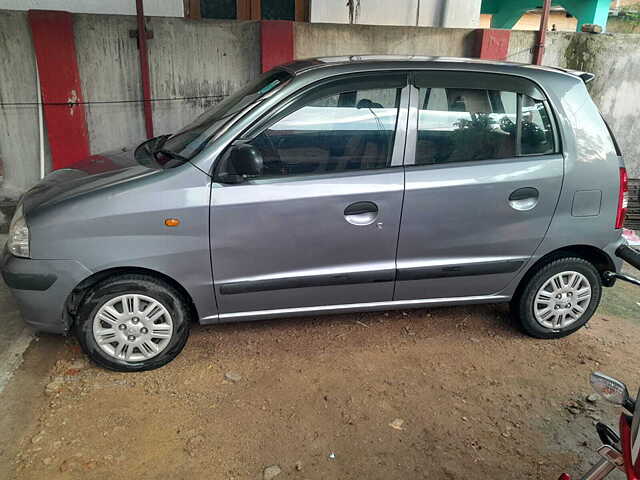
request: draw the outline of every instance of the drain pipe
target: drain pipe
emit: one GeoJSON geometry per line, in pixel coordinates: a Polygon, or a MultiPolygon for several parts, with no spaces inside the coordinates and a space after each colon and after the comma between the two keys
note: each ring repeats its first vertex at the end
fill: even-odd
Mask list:
{"type": "Polygon", "coordinates": [[[550,13],[551,3],[552,0],[545,0],[544,3],[540,26],[537,37],[537,41],[535,53],[534,62],[537,65],[541,65],[543,59],[545,48],[546,35],[548,27],[548,22],[550,13]]]}
{"type": "Polygon", "coordinates": [[[36,62],[36,99],[38,106],[38,117],[39,139],[39,149],[40,171],[40,179],[43,179],[45,175],[45,159],[44,136],[44,130],[43,107],[42,100],[40,79],[37,61],[36,62]]]}
{"type": "Polygon", "coordinates": [[[151,97],[150,79],[147,44],[147,31],[145,25],[145,20],[143,6],[143,0],[136,0],[137,28],[137,37],[140,62],[144,112],[146,133],[147,138],[154,138],[154,133],[151,103],[150,101],[151,97]]]}

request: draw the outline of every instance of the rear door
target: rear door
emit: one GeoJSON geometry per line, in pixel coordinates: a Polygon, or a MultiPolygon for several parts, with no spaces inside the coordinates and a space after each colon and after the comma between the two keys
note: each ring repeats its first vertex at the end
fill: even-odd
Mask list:
{"type": "Polygon", "coordinates": [[[398,279],[394,300],[487,296],[504,289],[534,252],[544,237],[556,207],[563,179],[563,158],[559,151],[555,125],[543,93],[530,81],[515,77],[467,72],[421,72],[415,74],[412,88],[406,154],[406,188],[398,248],[398,279]]]}
{"type": "Polygon", "coordinates": [[[375,73],[326,81],[299,94],[236,142],[251,144],[261,153],[264,165],[262,173],[239,184],[223,183],[226,160],[224,156],[212,189],[211,225],[212,259],[216,295],[222,318],[245,317],[267,317],[288,310],[292,313],[349,304],[388,301],[392,300],[395,276],[395,260],[404,186],[403,158],[407,115],[408,91],[406,74],[375,73]]]}

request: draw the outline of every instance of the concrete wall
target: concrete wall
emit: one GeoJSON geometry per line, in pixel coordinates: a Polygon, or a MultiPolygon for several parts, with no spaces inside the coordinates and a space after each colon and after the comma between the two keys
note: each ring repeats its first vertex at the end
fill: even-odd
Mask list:
{"type": "MultiPolygon", "coordinates": [[[[74,15],[74,29],[79,72],[84,99],[88,102],[103,102],[117,100],[137,100],[142,98],[139,59],[136,40],[129,37],[129,30],[137,28],[135,16],[74,15]]],[[[141,103],[126,103],[102,104],[98,103],[85,105],[91,153],[96,153],[139,142],[145,136],[143,112],[141,103]]]]}
{"type": "MultiPolygon", "coordinates": [[[[13,10],[28,10],[32,9],[51,10],[61,10],[76,13],[124,14],[125,15],[131,15],[136,13],[135,0],[0,0],[0,9],[13,10]]],[[[183,0],[144,0],[145,15],[155,16],[184,17],[184,5],[183,0]]]]}
{"type": "Polygon", "coordinates": [[[297,58],[304,58],[320,56],[359,54],[400,54],[454,56],[472,56],[474,52],[474,29],[444,29],[428,27],[392,27],[357,25],[296,23],[294,32],[295,54],[297,58]]]}
{"type": "MultiPolygon", "coordinates": [[[[147,27],[154,32],[154,38],[148,41],[152,97],[160,99],[205,96],[216,96],[217,98],[196,100],[158,101],[152,103],[155,134],[173,132],[190,122],[206,108],[219,101],[257,76],[260,68],[259,45],[259,24],[254,22],[219,21],[211,20],[194,21],[170,18],[150,18],[147,27]]],[[[136,40],[129,37],[129,29],[135,29],[135,16],[76,15],[74,26],[79,67],[85,101],[136,100],[142,98],[139,60],[136,40]]],[[[140,103],[98,104],[86,107],[91,152],[95,153],[136,144],[145,138],[143,110],[140,103]]]]}
{"type": "MultiPolygon", "coordinates": [[[[39,179],[39,155],[38,110],[36,106],[0,106],[0,160],[2,161],[4,182],[0,197],[13,198],[39,179]]],[[[38,102],[36,83],[35,59],[33,53],[33,47],[25,13],[0,11],[0,99],[3,103],[26,102],[38,102]]]]}
{"type": "MultiPolygon", "coordinates": [[[[479,23],[481,0],[406,0],[391,2],[387,0],[367,0],[354,3],[353,18],[353,24],[375,25],[418,26],[435,26],[455,28],[475,28],[479,23]]],[[[346,0],[311,0],[310,11],[310,21],[314,23],[350,23],[350,12],[346,0]]]]}
{"type": "Polygon", "coordinates": [[[536,42],[536,37],[537,33],[532,31],[511,31],[507,60],[512,62],[529,63],[533,62],[533,48],[536,42]]]}
{"type": "Polygon", "coordinates": [[[153,97],[160,98],[193,97],[198,96],[216,96],[217,98],[183,101],[166,101],[153,103],[153,114],[156,134],[173,132],[185,125],[207,108],[245,85],[260,74],[259,22],[220,21],[214,20],[190,21],[156,18],[151,20],[150,25],[154,32],[154,39],[149,42],[149,54],[153,97]]]}
{"type": "MultiPolygon", "coordinates": [[[[161,99],[206,96],[215,97],[196,100],[157,101],[152,104],[155,134],[174,132],[187,124],[206,109],[255,78],[260,72],[259,22],[216,21],[214,20],[193,21],[183,19],[154,17],[148,20],[148,28],[154,32],[154,38],[148,41],[152,97],[161,99]]],[[[130,38],[129,31],[136,28],[135,16],[94,15],[76,14],[73,18],[79,72],[85,102],[105,102],[120,101],[120,103],[97,103],[85,105],[91,154],[137,144],[145,138],[144,121],[141,99],[140,66],[136,39],[130,38]]],[[[14,198],[39,180],[38,110],[36,106],[0,106],[0,157],[5,168],[0,197],[14,198]]],[[[37,102],[35,60],[26,12],[0,11],[0,102],[37,102]]],[[[45,164],[47,172],[51,165],[46,138],[45,164]]]]}

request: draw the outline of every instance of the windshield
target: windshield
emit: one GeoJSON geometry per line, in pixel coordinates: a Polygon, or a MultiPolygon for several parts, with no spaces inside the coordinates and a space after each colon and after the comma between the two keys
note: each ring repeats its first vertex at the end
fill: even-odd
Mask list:
{"type": "Polygon", "coordinates": [[[284,84],[291,78],[291,74],[284,71],[277,71],[264,73],[256,80],[228,97],[223,101],[205,111],[191,123],[175,134],[166,139],[162,146],[162,151],[171,152],[185,159],[190,159],[200,152],[230,118],[247,107],[259,101],[279,86],[284,84]]]}

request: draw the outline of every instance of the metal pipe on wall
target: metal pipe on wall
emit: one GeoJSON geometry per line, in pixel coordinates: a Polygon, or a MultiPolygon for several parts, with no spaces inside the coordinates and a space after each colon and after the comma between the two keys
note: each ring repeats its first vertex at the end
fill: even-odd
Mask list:
{"type": "Polygon", "coordinates": [[[545,0],[540,24],[540,28],[537,35],[537,41],[534,62],[537,65],[541,65],[542,63],[545,48],[546,36],[547,31],[551,5],[552,0],[545,0]]]}
{"type": "Polygon", "coordinates": [[[446,28],[448,25],[449,21],[448,16],[449,18],[449,0],[441,0],[440,13],[441,18],[440,19],[440,25],[438,25],[442,28],[446,28]]]}
{"type": "Polygon", "coordinates": [[[39,157],[40,175],[40,179],[44,178],[45,174],[45,160],[44,131],[44,122],[41,89],[40,76],[36,60],[35,72],[36,70],[36,100],[38,104],[38,120],[39,142],[39,157]]]}
{"type": "Polygon", "coordinates": [[[150,99],[151,99],[150,77],[149,70],[148,53],[146,39],[147,41],[147,33],[145,25],[145,21],[143,5],[143,0],[136,0],[137,27],[137,36],[140,62],[144,112],[146,133],[147,138],[152,138],[154,134],[152,111],[150,99]]]}

